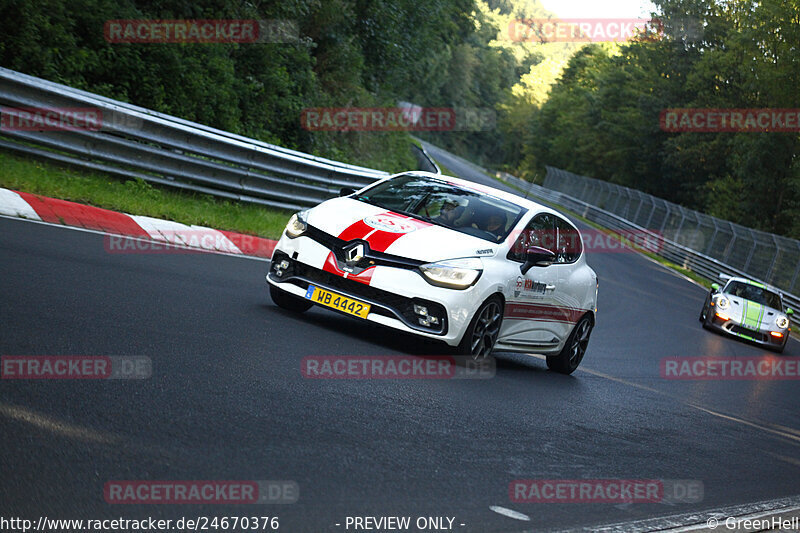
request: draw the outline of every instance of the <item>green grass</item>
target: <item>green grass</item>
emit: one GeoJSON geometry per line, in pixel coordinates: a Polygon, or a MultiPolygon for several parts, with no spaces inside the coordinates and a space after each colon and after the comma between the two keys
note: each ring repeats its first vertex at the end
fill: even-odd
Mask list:
{"type": "Polygon", "coordinates": [[[86,204],[131,214],[149,216],[191,225],[198,225],[250,234],[275,239],[279,237],[292,212],[273,208],[218,199],[209,195],[187,192],[151,185],[141,180],[126,180],[102,173],[73,169],[0,151],[0,187],[86,204]]]}
{"type": "Polygon", "coordinates": [[[457,175],[447,167],[438,160],[437,160],[431,156],[431,157],[439,168],[442,174],[444,175],[456,177],[457,175]]]}
{"type": "MultiPolygon", "coordinates": [[[[671,269],[689,278],[704,287],[710,289],[712,282],[692,271],[650,252],[637,247],[637,251],[666,267],[671,269]]],[[[575,218],[596,229],[605,233],[619,241],[623,240],[622,236],[614,231],[589,220],[578,214],[562,206],[536,197],[535,201],[557,209],[562,212],[566,213],[575,218]]],[[[499,178],[495,177],[496,180],[524,194],[526,191],[519,187],[511,183],[504,182],[499,178]]]]}
{"type": "MultiPolygon", "coordinates": [[[[441,174],[455,177],[458,176],[454,173],[447,167],[438,160],[429,154],[428,155],[440,169],[441,174]]],[[[421,142],[414,137],[410,137],[410,142],[414,144],[420,148],[424,148],[421,142]]]]}

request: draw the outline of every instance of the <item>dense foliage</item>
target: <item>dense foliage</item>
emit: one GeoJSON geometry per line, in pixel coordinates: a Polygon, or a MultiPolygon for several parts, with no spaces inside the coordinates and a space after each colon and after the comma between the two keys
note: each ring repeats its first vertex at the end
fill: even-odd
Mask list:
{"type": "Polygon", "coordinates": [[[494,119],[472,128],[419,135],[489,165],[535,180],[547,164],[633,187],[717,216],[776,233],[800,237],[800,139],[796,133],[668,133],[659,128],[659,114],[665,108],[797,108],[800,77],[800,11],[797,0],[656,0],[665,31],[657,38],[622,45],[515,42],[509,31],[511,21],[549,16],[537,0],[249,0],[0,0],[0,65],[299,150],[390,170],[403,170],[414,166],[406,133],[309,132],[300,126],[301,111],[307,107],[394,106],[405,100],[422,106],[490,110],[494,119]],[[301,36],[296,42],[264,44],[111,44],[103,38],[103,24],[109,19],[276,19],[295,22],[301,36]]]}
{"type": "Polygon", "coordinates": [[[228,0],[0,0],[0,65],[23,72],[263,140],[322,155],[397,170],[415,165],[405,133],[312,133],[299,126],[302,109],[315,106],[394,106],[398,98],[422,93],[429,78],[438,77],[437,68],[443,57],[473,33],[472,0],[434,0],[421,3],[411,0],[308,0],[239,2],[228,0]],[[286,20],[298,26],[300,39],[291,43],[223,44],[123,44],[107,42],[103,33],[105,21],[122,19],[235,19],[286,20]]]}
{"type": "Polygon", "coordinates": [[[541,175],[545,164],[639,189],[719,217],[760,229],[800,239],[800,137],[797,133],[761,132],[697,132],[667,133],[659,127],[659,113],[666,108],[799,108],[800,68],[800,11],[797,0],[657,0],[665,33],[659,40],[635,42],[620,47],[589,45],[574,55],[542,105],[527,105],[518,98],[515,105],[527,115],[505,122],[506,153],[504,163],[526,176],[541,175]]]}

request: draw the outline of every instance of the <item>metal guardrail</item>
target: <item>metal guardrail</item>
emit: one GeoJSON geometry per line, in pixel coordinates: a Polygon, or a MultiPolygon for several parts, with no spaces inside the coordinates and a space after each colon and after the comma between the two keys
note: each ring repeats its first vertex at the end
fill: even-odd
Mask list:
{"type": "MultiPolygon", "coordinates": [[[[301,209],[337,195],[340,187],[360,187],[390,175],[381,171],[342,163],[272,145],[6,69],[0,67],[0,105],[4,114],[16,115],[28,108],[90,108],[102,114],[102,125],[96,132],[85,129],[70,131],[27,131],[5,128],[0,131],[0,147],[45,159],[235,200],[289,209],[301,209]]],[[[743,268],[737,268],[679,242],[688,210],[675,206],[682,216],[678,230],[670,236],[665,230],[666,218],[659,231],[653,231],[650,223],[658,208],[654,199],[644,227],[638,223],[645,194],[627,189],[623,215],[612,212],[620,205],[620,193],[612,210],[606,210],[578,198],[590,191],[591,179],[549,167],[545,184],[569,190],[561,192],[511,177],[506,178],[536,197],[560,205],[612,230],[645,232],[658,246],[654,253],[710,279],[716,279],[719,273],[749,277],[784,289],[785,300],[794,308],[800,310],[800,298],[790,292],[800,282],[796,259],[790,254],[775,253],[764,277],[749,269],[761,243],[754,238],[743,268]],[[775,278],[788,259],[790,283],[776,283],[775,278]],[[639,201],[634,214],[628,220],[634,195],[639,201]]],[[[734,241],[725,247],[726,257],[731,257],[735,249],[733,245],[742,232],[730,225],[734,241]]],[[[721,226],[715,219],[709,250],[713,248],[721,226]]],[[[770,236],[778,249],[779,236],[770,236]]],[[[701,226],[700,214],[695,214],[694,220],[701,226]]],[[[665,203],[668,217],[671,204],[665,203]]],[[[800,324],[797,314],[792,323],[800,324]]]]}
{"type": "Polygon", "coordinates": [[[84,129],[68,131],[28,131],[12,128],[0,129],[0,147],[36,157],[182,189],[205,193],[229,199],[288,209],[301,209],[337,195],[341,187],[361,187],[390,175],[385,172],[343,163],[291,150],[244,137],[6,69],[0,67],[0,105],[2,113],[17,116],[27,108],[46,109],[87,108],[98,112],[102,118],[100,128],[95,131],[84,129]]]}
{"type": "MultiPolygon", "coordinates": [[[[645,235],[649,244],[649,251],[674,263],[692,271],[711,281],[717,280],[720,274],[745,277],[769,284],[747,272],[733,267],[676,241],[674,237],[680,237],[680,233],[672,233],[646,228],[616,214],[559,191],[531,183],[506,174],[502,179],[516,186],[534,197],[563,207],[589,220],[613,231],[634,232],[645,235]]],[[[783,294],[785,302],[796,312],[791,320],[795,327],[800,326],[800,297],[776,287],[783,294]]],[[[554,175],[561,170],[548,167],[548,178],[554,175]]],[[[549,183],[546,177],[545,183],[549,183]]]]}

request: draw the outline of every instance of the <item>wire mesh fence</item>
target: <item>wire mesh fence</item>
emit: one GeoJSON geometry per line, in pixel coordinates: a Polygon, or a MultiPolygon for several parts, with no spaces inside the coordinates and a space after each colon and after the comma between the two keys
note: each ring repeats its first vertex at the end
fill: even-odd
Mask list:
{"type": "Polygon", "coordinates": [[[636,190],[547,166],[544,187],[560,192],[623,218],[651,231],[660,233],[665,238],[727,265],[752,277],[792,294],[800,294],[800,241],[752,229],[698,212],[636,190]]]}

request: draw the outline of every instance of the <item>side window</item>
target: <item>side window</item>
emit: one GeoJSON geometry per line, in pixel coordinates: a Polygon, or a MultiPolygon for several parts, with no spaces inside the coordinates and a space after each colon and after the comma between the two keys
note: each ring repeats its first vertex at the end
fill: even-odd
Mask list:
{"type": "Polygon", "coordinates": [[[557,257],[556,261],[559,263],[571,263],[577,261],[580,256],[582,249],[582,244],[580,232],[566,221],[556,216],[557,238],[557,245],[554,251],[557,257]]]}
{"type": "Polygon", "coordinates": [[[526,250],[531,246],[537,246],[556,252],[556,244],[555,217],[547,212],[533,217],[526,227],[518,237],[511,249],[507,257],[511,260],[520,262],[524,262],[526,250]]]}

